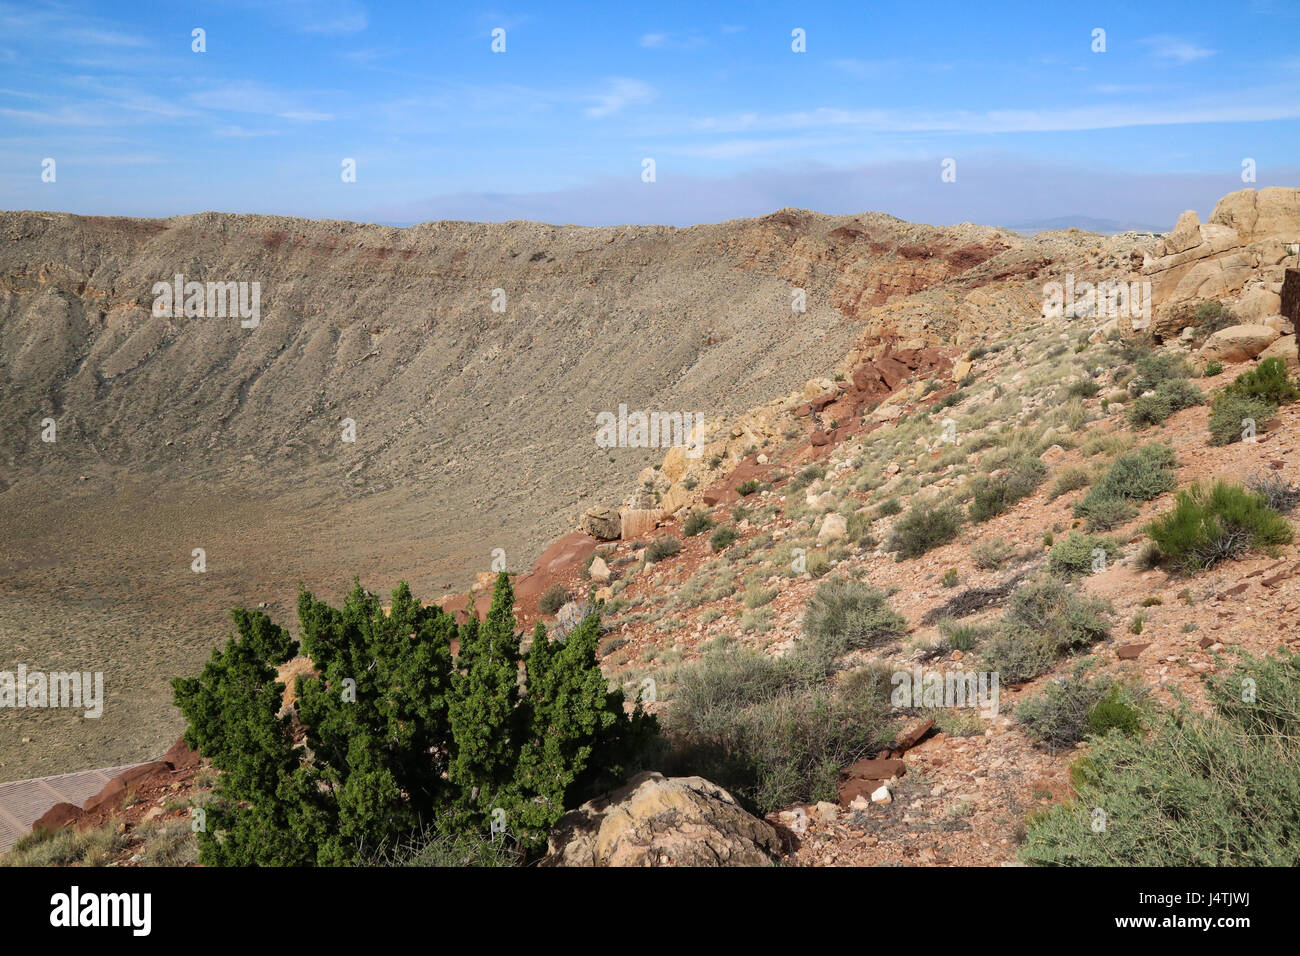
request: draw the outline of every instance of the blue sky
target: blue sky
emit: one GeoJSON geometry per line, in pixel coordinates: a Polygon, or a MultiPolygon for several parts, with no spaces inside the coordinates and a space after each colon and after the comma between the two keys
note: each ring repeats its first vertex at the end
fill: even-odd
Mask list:
{"type": "Polygon", "coordinates": [[[878,210],[916,221],[1012,224],[1075,214],[1169,227],[1185,207],[1207,214],[1218,196],[1247,185],[1300,185],[1300,1],[1106,3],[1041,2],[559,3],[480,7],[473,4],[283,0],[203,4],[0,2],[0,207],[161,217],[210,209],[407,223],[443,218],[581,223],[661,222],[681,225],[763,214],[787,205],[838,213],[878,210]],[[205,29],[207,53],[191,52],[191,30],[205,29]],[[341,181],[342,159],[356,160],[357,182],[341,181]],[[956,160],[956,182],[940,182],[941,162],[956,160]],[[1257,182],[1241,182],[1245,158],[1256,161],[1257,182]],[[492,32],[505,29],[506,52],[491,52],[492,32]],[[791,51],[793,29],[806,33],[806,53],[791,51]],[[46,157],[56,160],[56,182],[40,179],[46,157]],[[656,163],[656,182],[641,182],[645,157],[656,163]],[[1105,30],[1105,52],[1092,52],[1096,28],[1105,30]]]}

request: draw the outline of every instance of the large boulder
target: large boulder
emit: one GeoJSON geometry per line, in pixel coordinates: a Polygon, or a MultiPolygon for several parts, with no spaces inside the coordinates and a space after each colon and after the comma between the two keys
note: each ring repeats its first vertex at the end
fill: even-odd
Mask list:
{"type": "Polygon", "coordinates": [[[596,555],[589,566],[589,576],[592,581],[601,585],[606,584],[610,581],[611,575],[611,571],[608,565],[600,555],[596,555]]]}
{"type": "Polygon", "coordinates": [[[1243,189],[1229,194],[1220,199],[1209,219],[1209,223],[1223,225],[1235,230],[1243,239],[1253,242],[1267,239],[1300,240],[1300,189],[1285,187],[1266,187],[1258,190],[1243,189]]]}
{"type": "Polygon", "coordinates": [[[843,515],[833,512],[825,515],[816,541],[819,546],[831,541],[845,537],[847,533],[847,520],[843,515]]]}
{"type": "Polygon", "coordinates": [[[1300,354],[1297,350],[1297,337],[1294,333],[1281,336],[1259,354],[1260,360],[1275,357],[1280,358],[1293,369],[1300,366],[1300,354]]]}
{"type": "Polygon", "coordinates": [[[1200,355],[1206,360],[1217,360],[1225,362],[1240,362],[1254,359],[1280,337],[1277,330],[1264,325],[1237,325],[1213,333],[1202,347],[1200,355]]]}
{"type": "Polygon", "coordinates": [[[726,790],[700,777],[667,778],[656,772],[642,772],[631,779],[624,787],[587,803],[563,816],[551,833],[543,866],[767,866],[779,859],[783,845],[775,828],[743,810],[726,790]]]}
{"type": "Polygon", "coordinates": [[[621,511],[621,532],[623,540],[632,540],[646,535],[654,531],[665,513],[659,508],[626,508],[621,511]]]}
{"type": "Polygon", "coordinates": [[[1271,316],[1279,315],[1281,308],[1281,295],[1266,288],[1256,288],[1242,294],[1234,308],[1235,313],[1243,324],[1266,324],[1262,321],[1271,316]]]}
{"type": "Polygon", "coordinates": [[[1193,211],[1185,212],[1172,232],[1157,243],[1143,261],[1142,275],[1151,281],[1155,320],[1148,332],[1159,341],[1170,340],[1178,335],[1184,320],[1181,308],[1213,300],[1224,300],[1242,293],[1236,309],[1244,322],[1253,323],[1278,311],[1287,314],[1274,298],[1288,266],[1296,266],[1296,244],[1300,239],[1300,189],[1270,188],[1259,190],[1243,190],[1224,196],[1206,223],[1201,224],[1193,211]]]}
{"type": "Polygon", "coordinates": [[[690,491],[680,482],[672,485],[662,498],[660,505],[664,514],[670,517],[690,502],[690,491]]]}
{"type": "Polygon", "coordinates": [[[619,511],[609,507],[596,507],[588,510],[581,518],[579,524],[582,530],[593,537],[602,540],[617,540],[623,531],[619,511]]]}

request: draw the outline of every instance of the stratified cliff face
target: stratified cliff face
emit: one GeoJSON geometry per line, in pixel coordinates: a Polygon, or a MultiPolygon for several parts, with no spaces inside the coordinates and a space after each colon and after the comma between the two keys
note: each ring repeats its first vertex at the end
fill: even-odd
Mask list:
{"type": "Polygon", "coordinates": [[[680,230],[666,227],[580,228],[524,223],[436,223],[407,228],[210,213],[163,220],[108,219],[25,212],[0,216],[0,416],[7,424],[0,438],[6,485],[36,473],[59,479],[97,467],[124,477],[252,485],[264,493],[322,481],[355,495],[415,486],[442,506],[450,523],[510,525],[533,546],[571,523],[578,493],[595,498],[618,489],[650,456],[632,448],[605,455],[593,443],[595,414],[619,407],[701,412],[713,421],[750,408],[832,367],[855,340],[871,306],[959,275],[1023,239],[981,227],[921,228],[879,214],[850,219],[784,210],[769,217],[680,230]],[[155,286],[179,275],[187,282],[258,283],[260,322],[204,317],[154,316],[155,286]],[[56,421],[57,442],[41,442],[42,421],[56,421]],[[806,312],[791,311],[795,288],[806,289],[806,312]],[[346,418],[355,421],[355,444],[341,441],[346,418]]]}

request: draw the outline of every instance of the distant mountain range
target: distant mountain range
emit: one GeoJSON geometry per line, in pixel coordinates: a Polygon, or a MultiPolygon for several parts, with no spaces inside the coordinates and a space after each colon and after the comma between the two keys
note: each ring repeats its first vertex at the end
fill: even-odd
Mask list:
{"type": "Polygon", "coordinates": [[[1008,225],[1005,227],[1022,234],[1030,235],[1040,232],[1062,230],[1077,228],[1085,231],[1108,235],[1129,231],[1163,233],[1166,229],[1144,223],[1097,218],[1083,215],[1068,215],[1008,225]]]}

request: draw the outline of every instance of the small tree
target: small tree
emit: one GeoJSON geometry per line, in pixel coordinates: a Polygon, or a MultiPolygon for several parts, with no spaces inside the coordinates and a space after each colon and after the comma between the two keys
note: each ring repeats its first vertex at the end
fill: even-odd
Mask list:
{"type": "Polygon", "coordinates": [[[485,833],[504,811],[506,828],[526,850],[538,848],[559,816],[598,787],[623,779],[633,756],[658,726],[638,708],[628,717],[621,692],[609,690],[594,654],[601,627],[597,613],[589,615],[562,644],[552,644],[539,623],[522,677],[510,579],[503,573],[497,579],[491,607],[483,622],[472,615],[462,627],[438,607],[421,607],[404,583],[395,590],[389,613],[356,583],[338,610],[302,591],[298,604],[303,650],[314,662],[318,674],[299,678],[295,705],[306,743],[298,743],[289,713],[282,713],[283,690],[275,669],[295,654],[297,645],[264,615],[239,609],[233,613],[239,634],[214,655],[199,677],[173,681],[176,702],[189,723],[184,738],[222,771],[200,843],[200,861],[209,865],[335,865],[363,862],[381,850],[401,846],[432,825],[447,833],[485,833]],[[453,663],[450,646],[458,635],[461,651],[453,663]]]}

